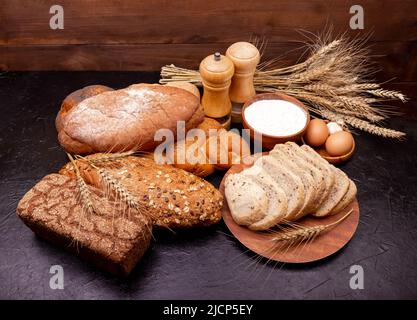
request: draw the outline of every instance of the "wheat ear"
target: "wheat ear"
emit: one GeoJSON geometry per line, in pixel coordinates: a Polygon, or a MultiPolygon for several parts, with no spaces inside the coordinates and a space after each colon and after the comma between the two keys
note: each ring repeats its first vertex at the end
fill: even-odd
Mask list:
{"type": "MultiPolygon", "coordinates": [[[[109,164],[115,161],[122,159],[126,157],[135,155],[138,152],[134,151],[125,151],[127,152],[110,153],[101,155],[98,157],[89,159],[87,160],[96,165],[100,165],[109,164]]],[[[80,156],[76,156],[77,158],[81,158],[80,156]]]]}
{"type": "Polygon", "coordinates": [[[291,224],[286,228],[273,237],[272,236],[271,241],[276,242],[286,242],[297,243],[310,240],[321,234],[342,222],[344,220],[353,212],[353,208],[342,217],[333,223],[313,226],[301,226],[297,224],[291,224]]]}
{"type": "Polygon", "coordinates": [[[128,205],[128,207],[133,208],[138,210],[142,209],[141,205],[136,200],[134,196],[116,179],[104,168],[99,168],[93,164],[91,164],[97,171],[101,178],[104,184],[109,190],[113,190],[122,202],[128,205]]]}
{"type": "Polygon", "coordinates": [[[377,90],[368,90],[365,92],[376,97],[382,98],[388,100],[399,100],[406,103],[407,99],[404,94],[401,93],[396,91],[380,89],[375,89],[377,90]]]}
{"type": "Polygon", "coordinates": [[[96,211],[94,207],[93,203],[91,199],[91,195],[90,190],[89,190],[87,185],[81,176],[80,172],[77,165],[74,160],[74,159],[71,154],[67,153],[67,155],[73,165],[76,176],[76,180],[77,188],[80,199],[81,204],[83,211],[89,214],[91,214],[95,212],[96,211]]]}
{"type": "Polygon", "coordinates": [[[317,111],[325,118],[329,120],[334,121],[342,120],[346,123],[353,127],[370,133],[379,136],[389,138],[404,139],[405,133],[403,132],[381,127],[378,126],[352,116],[337,114],[333,112],[323,109],[317,111]]]}

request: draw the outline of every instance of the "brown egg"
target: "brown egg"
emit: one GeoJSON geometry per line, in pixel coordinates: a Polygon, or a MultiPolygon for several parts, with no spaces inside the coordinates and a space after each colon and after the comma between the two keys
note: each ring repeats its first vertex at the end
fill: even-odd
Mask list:
{"type": "Polygon", "coordinates": [[[325,148],[327,152],[330,156],[341,156],[346,154],[352,149],[354,141],[353,142],[353,137],[351,133],[346,131],[340,131],[342,132],[337,132],[329,136],[325,144],[325,148]]]}
{"type": "Polygon", "coordinates": [[[326,141],[326,140],[329,135],[329,133],[328,128],[324,120],[318,119],[312,119],[306,129],[304,136],[304,139],[307,144],[311,146],[316,147],[323,145],[326,141]]]}

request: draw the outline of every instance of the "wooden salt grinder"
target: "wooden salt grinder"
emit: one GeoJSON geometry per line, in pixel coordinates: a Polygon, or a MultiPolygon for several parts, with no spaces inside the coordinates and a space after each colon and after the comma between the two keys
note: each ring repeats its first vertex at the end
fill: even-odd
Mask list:
{"type": "Polygon", "coordinates": [[[241,122],[241,109],[244,103],[256,94],[253,83],[253,79],[256,67],[260,60],[260,54],[257,48],[249,42],[236,42],[229,47],[226,52],[226,56],[234,63],[235,71],[232,81],[229,94],[233,106],[232,109],[232,122],[241,122]]]}
{"type": "Polygon", "coordinates": [[[234,73],[234,66],[231,60],[217,52],[213,55],[207,56],[200,64],[199,70],[204,90],[202,100],[202,105],[206,116],[214,118],[227,127],[227,123],[230,123],[231,102],[229,96],[229,90],[231,82],[231,79],[234,73]]]}

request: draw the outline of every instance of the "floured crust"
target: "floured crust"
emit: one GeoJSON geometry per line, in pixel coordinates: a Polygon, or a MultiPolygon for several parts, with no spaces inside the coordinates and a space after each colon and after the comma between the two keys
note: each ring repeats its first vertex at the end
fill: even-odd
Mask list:
{"type": "Polygon", "coordinates": [[[62,105],[57,121],[58,139],[62,146],[69,152],[79,154],[127,150],[150,150],[161,142],[154,141],[155,132],[163,128],[171,130],[176,138],[177,121],[184,121],[186,129],[194,128],[203,121],[204,114],[198,98],[189,92],[178,88],[153,84],[135,84],[124,89],[111,91],[104,90],[98,94],[92,95],[82,93],[78,95],[81,101],[67,111],[62,105]],[[81,100],[84,96],[88,97],[81,100]]]}

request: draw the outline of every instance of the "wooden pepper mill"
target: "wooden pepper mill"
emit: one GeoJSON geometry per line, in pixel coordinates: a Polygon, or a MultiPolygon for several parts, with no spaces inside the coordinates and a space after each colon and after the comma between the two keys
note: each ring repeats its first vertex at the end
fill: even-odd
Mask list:
{"type": "Polygon", "coordinates": [[[242,122],[241,113],[241,108],[245,102],[256,94],[253,83],[253,79],[256,67],[260,60],[260,54],[258,49],[250,43],[246,42],[238,42],[231,45],[226,52],[226,56],[234,63],[235,71],[232,81],[229,94],[232,102],[232,122],[240,123],[242,122]]]}
{"type": "Polygon", "coordinates": [[[202,82],[204,88],[202,100],[202,105],[206,116],[213,118],[220,122],[224,128],[230,127],[230,122],[231,102],[229,96],[229,90],[231,82],[231,79],[234,73],[234,66],[232,61],[228,58],[217,52],[213,55],[207,56],[200,64],[199,70],[202,82]]]}

